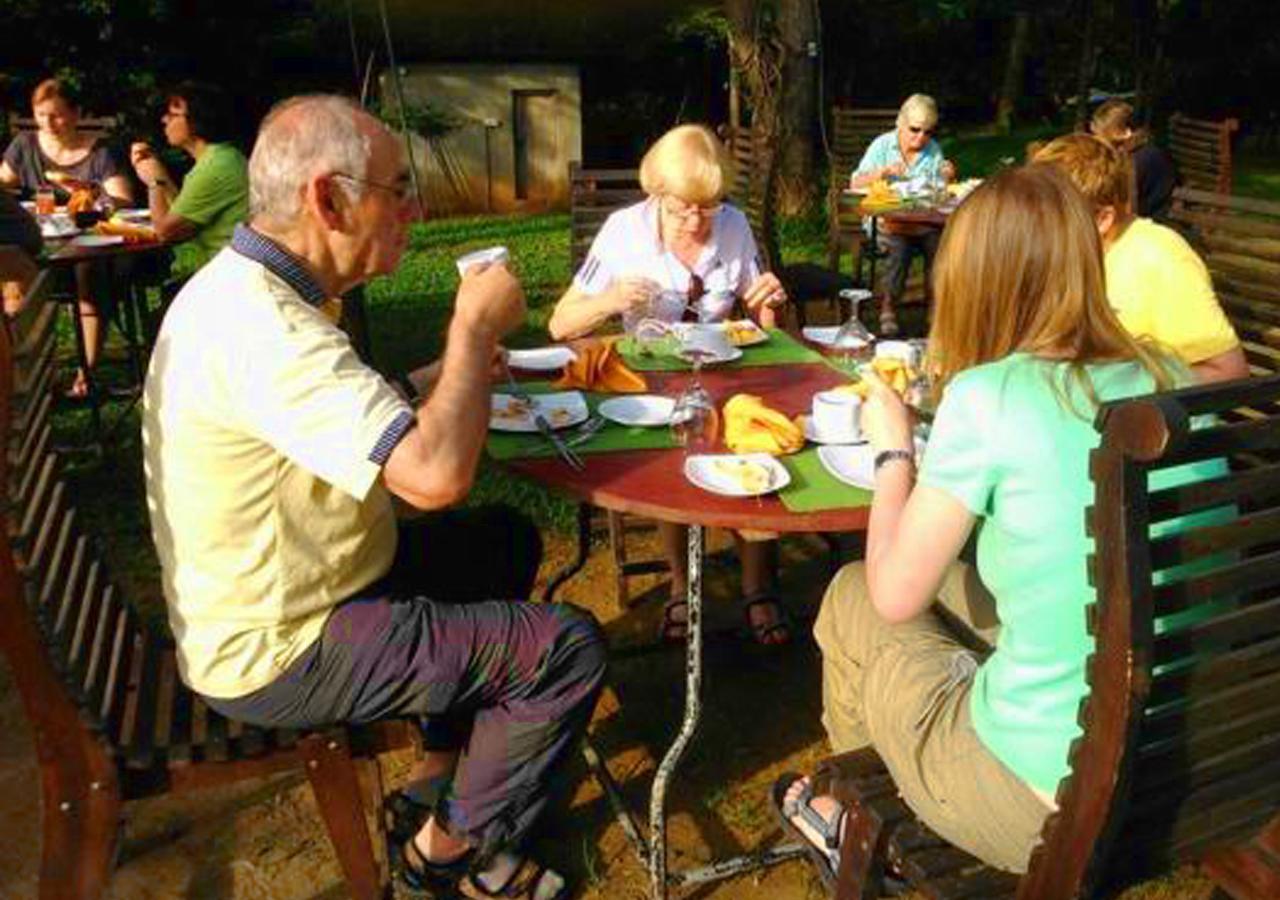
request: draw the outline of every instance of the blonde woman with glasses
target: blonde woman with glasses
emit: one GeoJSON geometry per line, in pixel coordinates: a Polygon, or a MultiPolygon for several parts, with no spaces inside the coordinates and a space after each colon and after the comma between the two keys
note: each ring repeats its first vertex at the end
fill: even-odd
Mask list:
{"type": "MultiPolygon", "coordinates": [[[[923,94],[912,94],[902,105],[898,114],[895,130],[881,135],[872,141],[850,179],[851,190],[863,189],[880,180],[918,180],[926,183],[951,182],[956,174],[954,163],[944,158],[940,146],[934,138],[938,120],[938,108],[933,98],[923,94]]],[[[891,337],[899,332],[894,308],[903,296],[912,253],[917,250],[924,256],[926,283],[939,240],[939,230],[931,226],[914,224],[897,224],[886,221],[881,223],[877,236],[877,250],[887,255],[883,278],[879,328],[882,336],[891,337]]]]}
{"type": "MultiPolygon", "coordinates": [[[[686,124],[671,129],[648,150],[640,164],[640,183],[648,199],[610,214],[568,289],[558,302],[547,326],[554,340],[586,336],[617,317],[637,311],[666,321],[719,322],[729,317],[738,303],[763,327],[773,327],[787,296],[777,276],[765,271],[747,219],[741,211],[723,200],[732,177],[731,161],[721,141],[704,125],[686,124]]],[[[783,644],[791,637],[776,594],[776,543],[739,541],[747,621],[758,643],[783,644]]],[[[682,640],[686,632],[686,528],[663,522],[660,527],[665,555],[673,573],[670,598],[664,611],[660,634],[667,640],[682,640]]]]}

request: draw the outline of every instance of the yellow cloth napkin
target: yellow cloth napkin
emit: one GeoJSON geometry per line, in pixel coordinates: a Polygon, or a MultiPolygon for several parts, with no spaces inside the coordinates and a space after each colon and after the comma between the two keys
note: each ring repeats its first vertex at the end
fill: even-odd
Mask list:
{"type": "Polygon", "coordinates": [[[804,446],[805,441],[802,428],[785,415],[765,405],[760,397],[747,394],[739,394],[729,398],[724,407],[725,431],[725,443],[735,453],[762,452],[777,456],[796,452],[804,446]]]}
{"type": "Polygon", "coordinates": [[[152,242],[159,240],[157,234],[151,226],[137,225],[129,223],[113,221],[104,221],[96,224],[93,229],[96,233],[104,235],[122,236],[128,244],[152,242]]]}
{"type": "Polygon", "coordinates": [[[648,388],[645,379],[633,371],[623,361],[611,340],[597,344],[576,349],[576,359],[566,365],[564,375],[553,384],[556,389],[580,389],[611,393],[644,393],[648,388]]]}

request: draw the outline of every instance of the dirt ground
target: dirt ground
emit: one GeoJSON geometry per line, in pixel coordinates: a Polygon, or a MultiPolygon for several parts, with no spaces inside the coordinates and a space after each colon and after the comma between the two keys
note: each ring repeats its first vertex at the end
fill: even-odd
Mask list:
{"type": "MultiPolygon", "coordinates": [[[[780,841],[768,799],[769,787],[781,772],[807,770],[827,752],[820,722],[819,656],[806,630],[828,576],[827,546],[813,536],[783,541],[783,593],[800,622],[796,642],[781,651],[766,651],[741,638],[742,616],[734,602],[738,575],[726,534],[712,532],[708,576],[707,643],[703,722],[669,795],[670,869],[677,870],[780,841]]],[[[127,809],[120,860],[108,896],[128,900],[175,897],[250,900],[330,900],[347,894],[304,776],[291,774],[225,789],[137,803],[127,809]]],[[[678,727],[683,699],[683,651],[676,649],[645,650],[655,633],[663,586],[654,578],[633,580],[640,603],[624,611],[616,603],[612,564],[606,547],[596,546],[586,569],[567,586],[563,597],[591,609],[605,625],[616,654],[611,681],[592,728],[595,740],[642,822],[647,820],[648,788],[655,766],[678,727]]],[[[577,898],[644,898],[647,880],[594,780],[579,768],[571,800],[548,819],[535,841],[535,853],[571,878],[577,898]]],[[[0,899],[35,898],[39,846],[38,774],[29,731],[5,667],[0,670],[0,899]]],[[[794,861],[674,895],[711,900],[802,900],[824,896],[807,863],[794,861]]],[[[1123,900],[1203,900],[1211,894],[1207,882],[1186,873],[1126,891],[1123,900]]],[[[550,536],[543,579],[571,557],[570,539],[550,536]]],[[[401,783],[411,762],[406,753],[383,758],[384,777],[391,786],[401,783]]],[[[641,536],[641,544],[653,550],[652,540],[641,536]]]]}

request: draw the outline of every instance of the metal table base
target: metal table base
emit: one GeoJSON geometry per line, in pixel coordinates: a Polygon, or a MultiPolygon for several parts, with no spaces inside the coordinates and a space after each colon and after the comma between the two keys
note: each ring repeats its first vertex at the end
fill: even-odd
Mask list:
{"type": "MultiPolygon", "coordinates": [[[[620,825],[640,860],[649,870],[651,896],[656,900],[666,900],[669,888],[711,882],[798,857],[806,851],[802,844],[791,843],[713,862],[705,866],[673,872],[667,869],[666,800],[669,785],[698,728],[701,714],[702,660],[702,576],[704,529],[695,525],[689,527],[688,562],[686,668],[686,692],[683,719],[676,737],[658,766],[650,792],[648,841],[644,838],[602,757],[588,739],[584,745],[584,760],[598,779],[620,825]]],[[[551,602],[556,590],[583,566],[589,551],[590,533],[590,505],[580,503],[578,513],[578,552],[574,561],[551,580],[543,599],[551,602]]]]}

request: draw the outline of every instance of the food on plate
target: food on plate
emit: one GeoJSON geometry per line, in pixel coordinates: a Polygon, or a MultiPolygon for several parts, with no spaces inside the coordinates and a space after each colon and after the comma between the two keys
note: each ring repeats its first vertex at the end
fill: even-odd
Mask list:
{"type": "Polygon", "coordinates": [[[524,398],[511,396],[507,398],[499,405],[494,406],[491,411],[491,415],[494,420],[508,422],[520,422],[525,420],[532,411],[532,404],[524,398]]]}
{"type": "Polygon", "coordinates": [[[571,410],[563,407],[557,407],[545,412],[545,416],[550,424],[554,427],[560,427],[566,425],[571,421],[573,414],[571,410]]]}
{"type": "Polygon", "coordinates": [[[123,237],[126,244],[144,243],[158,240],[156,232],[151,226],[134,224],[113,219],[109,221],[100,222],[94,227],[94,231],[99,234],[123,237]]]}
{"type": "Polygon", "coordinates": [[[731,344],[735,346],[743,346],[756,343],[766,336],[763,330],[753,321],[749,319],[729,321],[725,323],[725,332],[731,344]]]}
{"type": "MultiPolygon", "coordinates": [[[[871,361],[870,366],[878,376],[900,396],[904,398],[911,383],[919,377],[920,373],[905,360],[895,357],[878,357],[871,361]]],[[[834,391],[853,393],[865,399],[869,392],[869,387],[865,380],[837,387],[834,391]]]]}
{"type": "Polygon", "coordinates": [[[743,459],[719,459],[714,462],[714,468],[717,474],[733,483],[745,493],[760,493],[768,489],[773,478],[770,469],[759,462],[743,459]]]}
{"type": "Polygon", "coordinates": [[[983,180],[979,178],[970,178],[959,182],[953,182],[947,186],[947,190],[950,195],[961,200],[974,190],[983,180]]]}
{"type": "Polygon", "coordinates": [[[866,196],[865,203],[869,205],[891,205],[899,202],[900,198],[896,191],[891,187],[888,181],[882,178],[870,183],[866,196]]]}
{"type": "Polygon", "coordinates": [[[79,213],[91,211],[94,207],[95,197],[93,190],[88,188],[76,188],[71,193],[66,206],[67,212],[72,215],[79,213]]]}

